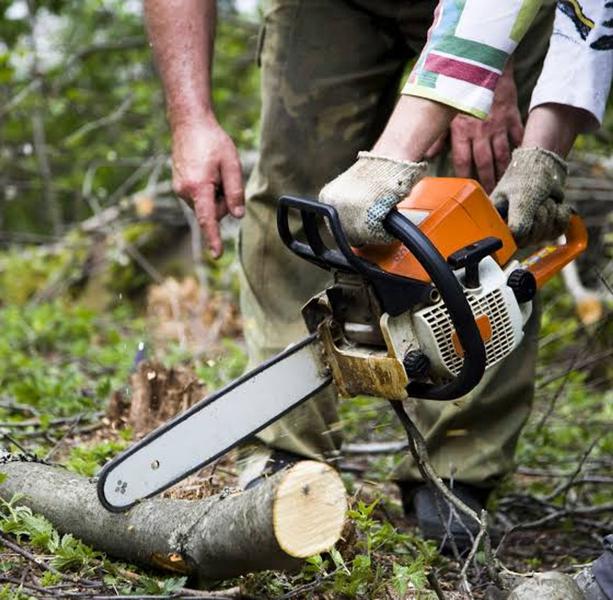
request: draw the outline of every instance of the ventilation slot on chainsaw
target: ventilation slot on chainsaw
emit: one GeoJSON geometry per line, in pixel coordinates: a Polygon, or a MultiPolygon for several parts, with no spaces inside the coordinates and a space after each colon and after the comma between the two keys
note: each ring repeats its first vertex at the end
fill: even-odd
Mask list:
{"type": "MultiPolygon", "coordinates": [[[[474,290],[463,290],[478,326],[484,344],[486,355],[486,369],[491,367],[507,356],[521,342],[524,319],[510,288],[504,285],[506,277],[505,272],[496,267],[492,258],[485,258],[479,267],[480,287],[474,290]]],[[[415,313],[416,330],[420,345],[430,360],[434,373],[441,377],[457,376],[463,366],[464,353],[455,333],[455,328],[445,304],[440,302],[415,313]]]]}

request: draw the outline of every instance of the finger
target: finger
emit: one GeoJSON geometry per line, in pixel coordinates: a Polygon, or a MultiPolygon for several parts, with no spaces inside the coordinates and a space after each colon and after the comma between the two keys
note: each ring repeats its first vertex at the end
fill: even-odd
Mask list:
{"type": "Polygon", "coordinates": [[[546,212],[546,216],[542,223],[539,223],[541,229],[539,233],[538,241],[550,240],[554,240],[565,233],[571,214],[571,209],[569,205],[556,202],[552,198],[548,198],[542,205],[546,212]]]}
{"type": "Polygon", "coordinates": [[[215,211],[216,209],[215,217],[216,215],[216,220],[219,221],[226,216],[229,212],[228,206],[227,205],[225,201],[218,201],[217,203],[216,201],[215,211]]]}
{"type": "Polygon", "coordinates": [[[458,139],[452,135],[452,158],[455,174],[458,177],[470,177],[471,173],[472,161],[471,146],[469,141],[465,139],[458,139]]]}
{"type": "Polygon", "coordinates": [[[425,159],[430,159],[434,158],[438,155],[443,151],[448,134],[444,133],[439,137],[425,154],[425,159]]]}
{"type": "Polygon", "coordinates": [[[571,207],[567,204],[560,204],[556,203],[556,207],[553,219],[553,234],[552,239],[564,234],[566,232],[572,213],[571,207]]]}
{"type": "Polygon", "coordinates": [[[508,222],[509,214],[509,201],[508,196],[503,192],[499,191],[498,192],[496,188],[492,194],[491,193],[490,199],[505,222],[508,222]]]}
{"type": "Polygon", "coordinates": [[[489,138],[480,138],[473,141],[472,152],[477,174],[479,181],[488,194],[494,189],[496,181],[495,175],[494,160],[489,138]]]}
{"type": "Polygon", "coordinates": [[[509,145],[509,141],[505,132],[501,134],[496,134],[492,140],[492,147],[494,155],[497,181],[501,178],[510,163],[511,153],[509,145]]]}
{"type": "Polygon", "coordinates": [[[223,248],[219,230],[219,225],[216,214],[215,189],[214,185],[207,185],[202,188],[194,198],[195,211],[198,222],[206,238],[208,246],[214,258],[221,256],[223,248]]]}
{"type": "Polygon", "coordinates": [[[508,129],[509,138],[513,148],[520,146],[523,139],[524,133],[524,127],[519,118],[511,123],[508,129]]]}
{"type": "Polygon", "coordinates": [[[225,160],[221,163],[221,176],[225,201],[230,212],[234,217],[241,218],[244,214],[244,193],[242,172],[240,162],[236,154],[233,158],[225,160]]]}
{"type": "Polygon", "coordinates": [[[521,248],[529,245],[535,245],[549,238],[551,234],[550,228],[551,222],[551,207],[547,201],[539,205],[530,224],[525,236],[521,238],[521,244],[518,244],[521,248]]]}

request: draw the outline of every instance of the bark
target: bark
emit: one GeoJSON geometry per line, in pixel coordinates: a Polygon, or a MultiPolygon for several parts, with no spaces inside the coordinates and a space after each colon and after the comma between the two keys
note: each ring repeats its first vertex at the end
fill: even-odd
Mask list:
{"type": "Polygon", "coordinates": [[[8,501],[19,493],[19,503],[44,516],[62,533],[71,533],[93,547],[123,560],[197,576],[202,579],[219,579],[232,577],[254,571],[292,569],[300,565],[300,559],[329,549],[340,537],[346,513],[346,496],[340,477],[331,467],[312,461],[303,461],[267,479],[255,488],[245,491],[230,491],[199,501],[157,498],[146,500],[123,514],[108,513],[98,501],[94,482],[58,467],[33,462],[9,462],[0,466],[0,471],[8,476],[0,486],[0,496],[8,501]]]}

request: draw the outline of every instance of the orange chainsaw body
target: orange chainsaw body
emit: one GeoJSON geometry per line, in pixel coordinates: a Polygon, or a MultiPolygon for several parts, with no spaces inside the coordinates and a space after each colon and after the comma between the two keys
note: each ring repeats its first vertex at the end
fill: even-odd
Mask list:
{"type": "MultiPolygon", "coordinates": [[[[434,245],[444,258],[461,249],[488,236],[499,238],[503,246],[493,255],[500,267],[505,267],[518,250],[510,230],[479,183],[472,179],[433,177],[425,177],[415,186],[410,195],[397,205],[397,210],[415,223],[434,245]]],[[[587,244],[587,232],[579,216],[573,216],[566,234],[566,244],[546,246],[523,262],[535,276],[539,287],[584,250],[587,244]]],[[[386,272],[426,282],[430,281],[428,274],[414,256],[398,240],[388,245],[372,245],[354,249],[355,253],[367,260],[376,264],[386,272]]]]}

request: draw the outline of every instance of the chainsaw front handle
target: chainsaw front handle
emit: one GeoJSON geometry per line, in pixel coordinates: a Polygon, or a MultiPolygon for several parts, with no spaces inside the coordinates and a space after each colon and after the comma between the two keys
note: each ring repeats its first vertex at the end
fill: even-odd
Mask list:
{"type": "MultiPolygon", "coordinates": [[[[385,230],[395,237],[416,257],[428,274],[443,299],[456,330],[464,352],[463,366],[457,376],[443,384],[412,382],[407,386],[407,392],[410,396],[435,400],[454,400],[470,392],[480,381],[485,371],[486,359],[485,348],[471,309],[464,293],[451,268],[437,249],[418,227],[396,210],[392,210],[386,217],[383,223],[385,230]]],[[[383,302],[385,291],[409,295],[412,289],[431,291],[431,287],[415,280],[388,273],[355,254],[345,235],[336,208],[316,201],[285,196],[280,199],[277,214],[277,221],[280,237],[289,249],[299,256],[320,267],[358,273],[373,283],[383,302]],[[300,211],[306,243],[298,240],[291,230],[289,222],[289,208],[300,211]],[[326,220],[338,249],[331,249],[325,244],[320,233],[321,218],[326,220]]]]}
{"type": "Polygon", "coordinates": [[[588,240],[587,230],[581,217],[574,212],[564,235],[565,243],[558,245],[548,245],[540,249],[523,261],[522,265],[534,275],[538,290],[548,281],[578,256],[587,248],[588,240]]]}

